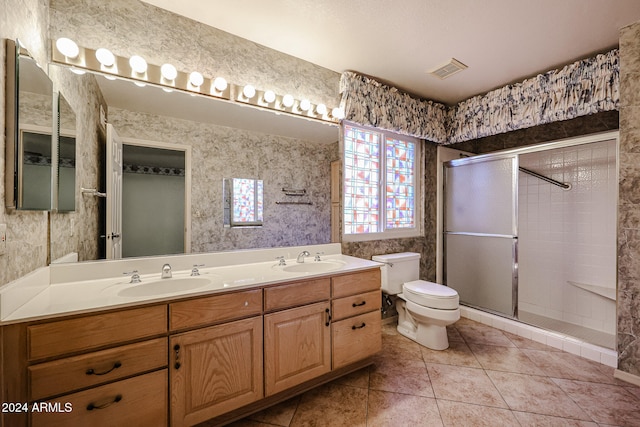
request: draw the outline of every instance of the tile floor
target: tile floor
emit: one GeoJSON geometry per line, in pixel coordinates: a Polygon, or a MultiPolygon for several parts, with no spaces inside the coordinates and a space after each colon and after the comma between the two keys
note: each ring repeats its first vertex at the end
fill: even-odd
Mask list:
{"type": "Polygon", "coordinates": [[[640,426],[640,388],[613,378],[613,369],[539,343],[464,318],[448,329],[451,348],[444,351],[433,351],[420,346],[397,333],[393,324],[383,326],[383,350],[375,357],[375,364],[232,424],[234,427],[301,426],[487,426],[640,426]]]}

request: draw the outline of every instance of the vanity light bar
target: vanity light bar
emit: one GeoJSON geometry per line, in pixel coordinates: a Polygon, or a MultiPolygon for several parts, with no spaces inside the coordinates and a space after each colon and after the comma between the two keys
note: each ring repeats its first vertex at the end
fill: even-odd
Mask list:
{"type": "Polygon", "coordinates": [[[158,86],[168,91],[175,89],[194,94],[204,95],[261,108],[333,123],[337,123],[345,117],[341,108],[337,107],[330,110],[323,104],[314,104],[307,100],[296,100],[290,95],[278,95],[269,90],[264,91],[257,89],[250,85],[242,86],[231,84],[219,84],[224,81],[221,77],[209,78],[197,72],[187,73],[177,70],[170,63],[159,66],[147,63],[146,71],[142,73],[137,72],[132,68],[130,59],[114,55],[114,60],[111,66],[105,65],[98,60],[95,50],[78,46],[79,53],[73,57],[66,56],[57,48],[56,43],[52,39],[52,62],[60,64],[70,66],[72,71],[89,71],[101,74],[108,78],[123,78],[134,81],[139,87],[147,84],[158,86]],[[171,71],[167,78],[167,70],[171,71]],[[194,81],[200,85],[194,86],[194,81]],[[165,71],[163,75],[163,66],[165,71]]]}

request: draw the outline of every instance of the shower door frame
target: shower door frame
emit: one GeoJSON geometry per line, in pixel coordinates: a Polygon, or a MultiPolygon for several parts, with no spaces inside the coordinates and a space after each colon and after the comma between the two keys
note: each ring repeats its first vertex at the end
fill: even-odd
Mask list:
{"type": "Polygon", "coordinates": [[[447,161],[442,164],[443,192],[442,208],[443,234],[442,244],[443,246],[442,254],[443,266],[443,283],[447,284],[447,253],[447,235],[457,235],[506,239],[512,239],[512,246],[511,250],[512,262],[511,277],[512,299],[511,310],[510,314],[504,313],[484,307],[476,306],[465,302],[468,306],[480,309],[502,316],[517,319],[518,285],[518,253],[517,249],[518,241],[518,177],[519,159],[518,155],[506,152],[488,154],[447,161]],[[512,194],[511,219],[511,234],[501,234],[466,232],[452,232],[448,231],[446,222],[447,214],[446,198],[447,180],[446,168],[452,168],[472,164],[485,163],[505,159],[512,159],[512,179],[511,190],[512,194]]]}
{"type": "MultiPolygon", "coordinates": [[[[514,228],[517,233],[518,196],[518,189],[519,175],[517,169],[519,162],[519,155],[535,152],[599,142],[611,139],[616,139],[616,170],[619,178],[619,130],[591,134],[579,137],[573,137],[517,148],[502,150],[490,153],[476,155],[471,157],[443,162],[439,167],[442,172],[442,182],[438,182],[438,188],[442,190],[439,197],[441,212],[438,213],[438,219],[442,221],[442,245],[435,248],[438,253],[437,258],[442,260],[441,272],[443,283],[446,283],[446,213],[445,209],[446,191],[446,177],[445,168],[450,164],[458,165],[473,162],[478,162],[507,157],[515,156],[516,160],[514,164],[516,168],[514,184],[515,189],[514,208],[513,212],[515,216],[514,228]]],[[[518,305],[517,244],[517,237],[515,243],[514,285],[515,289],[513,295],[513,319],[518,320],[518,305]]],[[[468,305],[477,309],[504,317],[505,314],[482,307],[468,305]]]]}

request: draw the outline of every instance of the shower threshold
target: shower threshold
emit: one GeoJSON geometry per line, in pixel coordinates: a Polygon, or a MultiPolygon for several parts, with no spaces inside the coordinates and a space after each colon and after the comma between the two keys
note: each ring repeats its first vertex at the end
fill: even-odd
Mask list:
{"type": "Polygon", "coordinates": [[[518,320],[522,322],[548,330],[557,332],[580,339],[591,344],[610,349],[616,349],[616,335],[578,325],[564,321],[543,316],[519,310],[518,315],[518,320]]]}

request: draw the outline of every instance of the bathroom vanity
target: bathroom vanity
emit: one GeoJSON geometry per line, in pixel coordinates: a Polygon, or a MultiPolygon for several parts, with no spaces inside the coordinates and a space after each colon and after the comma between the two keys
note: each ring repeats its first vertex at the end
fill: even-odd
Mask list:
{"type": "MultiPolygon", "coordinates": [[[[4,321],[1,329],[3,393],[1,402],[15,404],[3,409],[3,426],[67,426],[74,425],[189,426],[212,420],[214,426],[230,422],[369,364],[372,356],[381,349],[380,264],[333,253],[318,263],[307,257],[305,266],[294,259],[287,260],[290,270],[271,262],[201,268],[196,279],[204,278],[223,285],[191,290],[188,294],[152,295],[140,285],[155,283],[142,273],[142,283],[133,284],[97,279],[95,292],[102,295],[109,306],[92,308],[47,314],[43,307],[55,307],[56,291],[47,288],[26,304],[42,310],[43,316],[4,321]],[[118,304],[113,289],[120,295],[129,295],[133,289],[144,294],[127,303],[118,304]],[[49,305],[36,301],[38,297],[48,299],[49,305]]],[[[162,283],[188,284],[190,280],[179,273],[162,283]]],[[[64,291],[68,296],[74,293],[71,288],[64,291]]]]}

